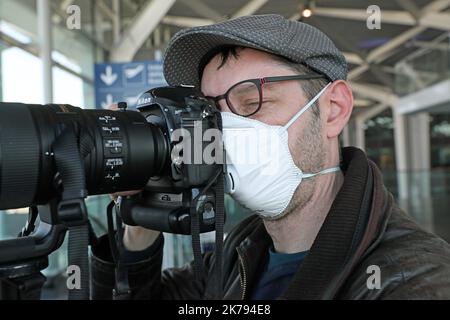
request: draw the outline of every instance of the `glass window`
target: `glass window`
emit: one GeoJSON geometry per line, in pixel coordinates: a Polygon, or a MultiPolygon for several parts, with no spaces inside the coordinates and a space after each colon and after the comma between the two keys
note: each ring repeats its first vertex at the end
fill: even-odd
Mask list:
{"type": "MultiPolygon", "coordinates": [[[[43,103],[43,92],[41,84],[42,82],[42,75],[41,62],[39,58],[19,48],[13,47],[4,50],[2,53],[2,100],[6,102],[39,103],[43,103]]],[[[53,67],[53,94],[55,103],[62,103],[71,104],[77,106],[84,106],[83,80],[75,75],[58,67],[53,67]]]]}

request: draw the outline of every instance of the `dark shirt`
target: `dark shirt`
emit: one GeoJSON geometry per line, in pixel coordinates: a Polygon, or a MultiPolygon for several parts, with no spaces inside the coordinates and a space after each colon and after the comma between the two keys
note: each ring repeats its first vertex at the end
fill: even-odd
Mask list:
{"type": "MultiPolygon", "coordinates": [[[[253,290],[252,296],[252,300],[274,300],[281,296],[288,287],[293,276],[298,269],[301,263],[309,251],[307,251],[291,254],[277,253],[271,245],[268,250],[268,257],[266,265],[263,272],[259,278],[259,280],[253,290]]],[[[161,235],[153,245],[141,251],[132,251],[124,250],[121,259],[123,263],[135,263],[149,258],[153,255],[155,250],[161,245],[162,237],[161,235]]]]}
{"type": "Polygon", "coordinates": [[[253,290],[252,296],[252,300],[274,300],[281,296],[288,287],[293,276],[298,269],[301,263],[309,251],[307,251],[291,254],[278,253],[274,251],[273,247],[270,247],[268,260],[265,268],[253,290]]]}

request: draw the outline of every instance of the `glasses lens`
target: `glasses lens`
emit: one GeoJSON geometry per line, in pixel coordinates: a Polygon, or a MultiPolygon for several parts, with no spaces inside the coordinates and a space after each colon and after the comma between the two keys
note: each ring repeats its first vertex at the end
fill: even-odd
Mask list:
{"type": "Polygon", "coordinates": [[[244,82],[235,86],[229,91],[228,96],[228,102],[232,110],[236,113],[242,116],[248,116],[254,114],[258,109],[260,105],[260,96],[258,88],[256,84],[252,82],[244,82]]]}

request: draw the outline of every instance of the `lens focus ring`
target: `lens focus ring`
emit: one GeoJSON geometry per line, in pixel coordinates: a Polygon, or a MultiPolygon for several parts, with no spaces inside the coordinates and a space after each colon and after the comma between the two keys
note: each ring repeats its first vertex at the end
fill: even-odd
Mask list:
{"type": "Polygon", "coordinates": [[[39,168],[39,141],[37,135],[37,131],[31,114],[26,105],[18,104],[2,104],[0,111],[0,197],[1,209],[17,208],[19,206],[27,207],[34,198],[38,182],[39,168]]]}

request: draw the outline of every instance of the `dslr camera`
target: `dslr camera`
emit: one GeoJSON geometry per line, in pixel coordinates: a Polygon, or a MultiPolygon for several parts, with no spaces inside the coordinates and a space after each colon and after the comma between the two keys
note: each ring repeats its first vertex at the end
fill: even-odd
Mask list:
{"type": "MultiPolygon", "coordinates": [[[[48,255],[60,247],[69,230],[69,265],[71,261],[70,233],[86,236],[80,229],[89,227],[89,220],[84,200],[87,196],[114,193],[130,190],[142,190],[139,195],[121,198],[120,205],[112,202],[108,208],[108,218],[112,219],[112,210],[116,209],[116,226],[122,222],[164,232],[193,235],[193,244],[199,233],[215,230],[223,232],[223,176],[225,164],[223,147],[220,134],[205,134],[213,132],[221,132],[221,116],[214,103],[209,101],[195,87],[179,86],[154,88],[142,94],[138,100],[137,111],[127,109],[126,103],[119,103],[119,110],[86,110],[68,105],[38,105],[14,103],[0,103],[0,210],[30,207],[28,221],[18,238],[0,241],[0,298],[36,298],[36,291],[45,281],[40,273],[48,264],[48,255]],[[21,292],[16,288],[24,288],[24,283],[28,293],[21,292]],[[213,161],[204,157],[205,151],[213,161]]],[[[85,243],[80,255],[86,263],[87,247],[85,243]]],[[[108,226],[114,228],[110,219],[108,226]]]]}

